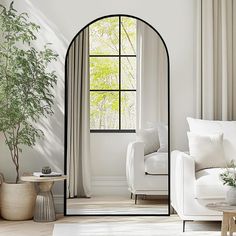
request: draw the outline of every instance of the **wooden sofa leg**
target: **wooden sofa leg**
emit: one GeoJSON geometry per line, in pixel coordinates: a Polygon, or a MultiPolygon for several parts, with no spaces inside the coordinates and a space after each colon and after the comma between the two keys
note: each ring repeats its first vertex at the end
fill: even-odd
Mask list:
{"type": "Polygon", "coordinates": [[[137,199],[138,195],[136,193],[135,195],[135,204],[137,204],[137,199]]]}
{"type": "Polygon", "coordinates": [[[130,197],[132,200],[133,196],[133,193],[131,192],[130,197]]]}

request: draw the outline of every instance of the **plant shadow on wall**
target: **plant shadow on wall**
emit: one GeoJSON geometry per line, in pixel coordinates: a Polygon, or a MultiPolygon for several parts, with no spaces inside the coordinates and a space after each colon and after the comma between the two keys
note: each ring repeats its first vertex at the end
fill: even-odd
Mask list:
{"type": "MultiPolygon", "coordinates": [[[[36,49],[40,49],[45,43],[50,42],[54,43],[49,47],[53,49],[58,53],[57,61],[53,61],[48,67],[50,69],[56,71],[58,77],[57,84],[54,89],[55,97],[55,102],[53,106],[54,115],[47,118],[43,118],[37,123],[37,127],[43,130],[45,135],[43,139],[38,140],[37,144],[35,145],[34,150],[36,153],[39,164],[42,165],[42,158],[45,164],[49,163],[50,166],[56,171],[61,172],[63,171],[64,149],[64,79],[65,53],[69,44],[60,31],[46,16],[35,7],[31,1],[26,0],[24,8],[30,14],[30,18],[40,26],[40,35],[37,40],[31,43],[36,49]]],[[[29,159],[33,158],[30,155],[28,158],[29,159]]]]}
{"type": "MultiPolygon", "coordinates": [[[[24,170],[21,168],[22,171],[32,171],[45,165],[50,165],[54,170],[59,172],[63,170],[63,156],[64,120],[64,55],[68,43],[61,33],[53,23],[49,21],[47,17],[40,12],[31,2],[26,0],[24,3],[24,11],[28,13],[30,18],[34,22],[41,26],[37,36],[37,40],[32,41],[31,44],[36,50],[40,50],[47,42],[54,42],[50,46],[51,49],[55,50],[58,54],[57,60],[52,62],[48,66],[48,70],[55,70],[57,75],[57,83],[53,90],[53,93],[55,97],[55,102],[53,106],[54,115],[47,118],[43,117],[37,122],[36,127],[44,131],[44,135],[43,139],[38,139],[33,149],[22,147],[24,156],[21,161],[21,165],[24,166],[24,170]]],[[[3,168],[9,170],[5,174],[7,178],[13,180],[15,175],[10,171],[11,163],[10,157],[9,160],[3,162],[3,168]]],[[[6,147],[3,140],[3,135],[1,135],[1,147],[4,157],[8,154],[6,147]]]]}
{"type": "Polygon", "coordinates": [[[49,128],[49,124],[46,123],[44,128],[39,128],[38,122],[42,119],[42,117],[46,118],[54,113],[54,95],[52,91],[56,85],[57,79],[56,72],[47,67],[53,61],[57,60],[58,55],[45,43],[42,50],[38,50],[31,44],[37,39],[36,34],[40,28],[37,24],[30,22],[27,13],[18,14],[13,7],[13,1],[8,9],[1,5],[2,10],[1,13],[1,42],[0,55],[1,53],[0,66],[1,83],[0,92],[0,130],[4,136],[6,144],[9,150],[11,159],[15,167],[16,173],[16,184],[19,180],[20,159],[24,155],[22,147],[25,146],[31,147],[35,146],[37,140],[44,135],[44,131],[49,128]]]}

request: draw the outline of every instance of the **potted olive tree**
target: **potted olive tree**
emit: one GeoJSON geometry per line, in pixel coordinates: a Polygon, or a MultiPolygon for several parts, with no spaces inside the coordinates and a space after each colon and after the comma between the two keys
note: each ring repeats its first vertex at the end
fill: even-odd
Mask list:
{"type": "Polygon", "coordinates": [[[0,78],[0,131],[9,150],[9,156],[11,159],[16,175],[15,183],[8,183],[4,182],[1,187],[1,213],[4,218],[11,220],[20,220],[32,218],[32,211],[34,206],[35,196],[34,186],[30,184],[25,184],[20,182],[20,160],[23,156],[22,150],[22,146],[33,147],[39,137],[43,136],[43,132],[35,126],[42,116],[46,117],[53,114],[52,106],[54,97],[51,91],[56,83],[57,77],[54,71],[48,70],[48,64],[57,59],[57,55],[46,45],[43,45],[43,50],[37,51],[32,44],[37,39],[36,34],[40,27],[36,24],[30,21],[28,16],[25,12],[20,14],[13,8],[13,1],[8,8],[0,5],[0,78]]]}

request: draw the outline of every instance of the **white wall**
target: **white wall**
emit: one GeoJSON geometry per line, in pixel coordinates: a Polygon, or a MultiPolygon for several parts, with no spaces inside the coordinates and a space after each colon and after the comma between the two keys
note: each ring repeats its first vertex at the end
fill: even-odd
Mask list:
{"type": "Polygon", "coordinates": [[[92,164],[91,162],[93,176],[125,176],[125,171],[126,154],[127,144],[135,139],[135,133],[128,133],[130,134],[124,133],[91,133],[91,154],[92,164]]]}
{"type": "Polygon", "coordinates": [[[126,152],[128,143],[135,140],[136,135],[133,133],[91,133],[91,155],[92,189],[93,194],[97,196],[100,195],[128,195],[128,188],[126,178],[126,152]]]}
{"type": "MultiPolygon", "coordinates": [[[[21,11],[27,11],[35,21],[36,19],[42,27],[43,31],[39,36],[39,40],[54,42],[53,47],[57,50],[60,55],[60,60],[55,66],[59,74],[59,82],[57,87],[55,116],[48,121],[46,125],[43,123],[45,129],[46,139],[38,143],[36,148],[25,151],[22,165],[25,170],[34,170],[48,164],[55,167],[56,170],[63,170],[64,155],[63,150],[63,124],[64,96],[63,92],[64,86],[64,74],[63,62],[67,48],[71,40],[80,29],[93,20],[104,15],[115,14],[128,14],[141,18],[149,23],[157,29],[164,39],[168,48],[170,56],[171,110],[171,143],[172,149],[178,148],[183,150],[187,149],[187,141],[186,134],[187,126],[185,117],[194,115],[195,106],[194,99],[194,40],[195,24],[194,20],[195,10],[194,0],[151,0],[147,1],[143,0],[102,0],[96,1],[88,0],[84,1],[72,0],[63,1],[53,0],[15,0],[15,6],[21,11]]],[[[1,146],[0,171],[4,173],[8,178],[13,178],[13,173],[7,151],[1,141],[1,146]]],[[[102,163],[107,147],[106,143],[101,143],[101,134],[93,134],[92,139],[93,145],[99,145],[100,152],[92,155],[99,155],[102,163]]],[[[124,149],[119,153],[107,153],[115,158],[113,164],[121,155],[122,161],[124,158],[124,149]]],[[[119,139],[119,133],[114,138],[114,143],[109,138],[109,134],[104,135],[104,140],[109,140],[109,144],[115,146],[115,140],[119,139]]],[[[93,173],[107,175],[97,165],[93,167],[93,173]]],[[[56,194],[62,194],[63,191],[62,184],[58,184],[55,189],[56,194]]],[[[124,173],[124,167],[113,165],[117,168],[124,173]]],[[[125,147],[124,142],[121,146],[125,147]]],[[[120,175],[121,173],[112,172],[120,175]]],[[[106,165],[101,165],[102,168],[106,165]]],[[[6,0],[5,3],[10,1],[6,0]]]]}

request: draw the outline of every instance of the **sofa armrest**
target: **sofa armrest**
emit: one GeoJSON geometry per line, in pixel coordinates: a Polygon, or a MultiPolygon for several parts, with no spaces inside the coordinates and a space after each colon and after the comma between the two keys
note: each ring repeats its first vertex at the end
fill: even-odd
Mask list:
{"type": "Polygon", "coordinates": [[[183,214],[183,212],[178,212],[178,210],[183,211],[184,209],[184,204],[189,199],[193,199],[194,197],[195,185],[196,176],[195,178],[195,162],[193,158],[188,154],[184,152],[178,151],[176,150],[171,153],[171,200],[172,204],[177,212],[183,214]]]}
{"type": "Polygon", "coordinates": [[[145,174],[144,159],[144,143],[140,141],[135,141],[130,143],[129,144],[127,149],[126,166],[126,175],[128,183],[129,188],[133,189],[138,183],[139,181],[139,177],[145,174]]]}

